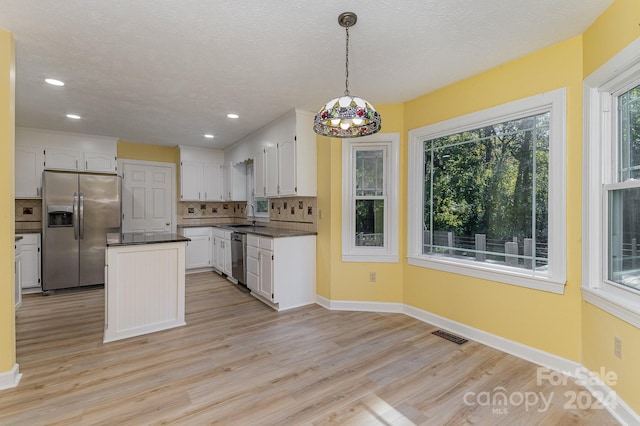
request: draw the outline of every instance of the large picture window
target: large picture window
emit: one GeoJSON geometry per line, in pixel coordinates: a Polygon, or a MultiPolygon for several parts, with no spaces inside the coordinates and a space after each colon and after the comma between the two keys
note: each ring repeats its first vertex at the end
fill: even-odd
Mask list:
{"type": "Polygon", "coordinates": [[[564,169],[564,91],[557,91],[416,130],[410,132],[410,195],[415,194],[418,202],[410,204],[409,257],[412,264],[557,292],[562,292],[565,278],[564,176],[551,168],[564,169]]]}
{"type": "Polygon", "coordinates": [[[548,264],[548,225],[549,111],[424,141],[424,175],[425,200],[423,244],[423,254],[473,259],[477,261],[531,270],[545,270],[548,264]]]}

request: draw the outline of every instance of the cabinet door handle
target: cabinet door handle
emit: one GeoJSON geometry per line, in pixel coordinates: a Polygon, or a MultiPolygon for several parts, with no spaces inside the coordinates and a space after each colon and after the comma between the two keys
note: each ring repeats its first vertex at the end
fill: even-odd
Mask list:
{"type": "Polygon", "coordinates": [[[85,169],[88,170],[89,169],[88,166],[88,161],[85,161],[85,169]]]}

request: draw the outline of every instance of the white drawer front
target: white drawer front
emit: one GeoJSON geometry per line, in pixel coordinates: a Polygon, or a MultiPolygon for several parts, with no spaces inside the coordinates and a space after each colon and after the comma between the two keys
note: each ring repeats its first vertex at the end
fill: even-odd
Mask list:
{"type": "Polygon", "coordinates": [[[273,239],[271,238],[260,237],[260,244],[259,246],[260,248],[268,250],[273,251],[273,239]]]}
{"type": "Polygon", "coordinates": [[[29,234],[17,234],[15,235],[20,236],[24,237],[18,242],[22,245],[38,244],[40,240],[40,234],[36,233],[31,233],[29,234]]]}
{"type": "Polygon", "coordinates": [[[255,247],[259,247],[259,237],[252,234],[248,234],[247,237],[247,245],[250,246],[255,247]]]}
{"type": "Polygon", "coordinates": [[[183,235],[186,237],[205,236],[209,236],[210,228],[208,227],[199,227],[195,228],[183,228],[183,235]]]}

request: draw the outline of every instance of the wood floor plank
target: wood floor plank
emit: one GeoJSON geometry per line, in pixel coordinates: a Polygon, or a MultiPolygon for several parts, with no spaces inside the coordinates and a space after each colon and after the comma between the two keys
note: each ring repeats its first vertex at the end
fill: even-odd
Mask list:
{"type": "Polygon", "coordinates": [[[0,425],[135,425],[146,424],[313,425],[344,424],[362,425],[527,424],[618,424],[604,409],[567,409],[564,392],[587,392],[569,379],[566,386],[537,385],[535,365],[473,341],[460,346],[430,334],[436,328],[402,314],[332,311],[313,305],[277,313],[216,273],[188,274],[186,285],[186,326],[114,342],[103,344],[104,291],[99,289],[50,295],[26,295],[16,317],[17,357],[23,377],[18,387],[0,392],[0,425]],[[501,389],[508,393],[540,392],[553,398],[548,408],[539,402],[533,407],[485,405],[464,396],[495,392],[501,389]]]}

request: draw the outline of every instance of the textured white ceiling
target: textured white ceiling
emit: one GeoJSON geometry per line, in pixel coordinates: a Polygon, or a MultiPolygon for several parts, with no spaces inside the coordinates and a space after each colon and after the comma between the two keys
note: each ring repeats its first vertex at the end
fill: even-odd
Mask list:
{"type": "Polygon", "coordinates": [[[414,0],[324,1],[280,0],[0,0],[0,28],[13,32],[17,48],[16,125],[118,137],[124,140],[173,146],[180,144],[221,148],[226,147],[295,107],[316,112],[324,102],[344,92],[345,30],[336,23],[339,13],[349,10],[358,14],[358,23],[350,31],[350,91],[376,105],[406,101],[544,47],[582,33],[614,0],[414,0]],[[66,81],[66,87],[52,87],[43,82],[47,76],[66,81]],[[84,118],[78,122],[65,118],[65,113],[77,113],[84,118]],[[238,112],[240,120],[226,119],[227,112],[238,112]],[[215,139],[203,139],[203,133],[214,133],[215,139]]]}

